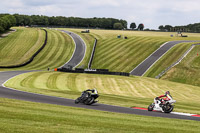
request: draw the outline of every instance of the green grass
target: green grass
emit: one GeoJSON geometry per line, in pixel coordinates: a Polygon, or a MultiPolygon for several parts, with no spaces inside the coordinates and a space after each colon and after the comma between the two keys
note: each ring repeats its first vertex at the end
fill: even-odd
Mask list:
{"type": "Polygon", "coordinates": [[[188,84],[199,86],[200,86],[200,56],[197,56],[197,53],[200,53],[200,46],[195,46],[191,52],[183,59],[181,63],[180,63],[165,74],[162,78],[162,79],[177,82],[188,84]]]}
{"type": "MultiPolygon", "coordinates": [[[[71,38],[66,34],[59,31],[47,29],[48,35],[47,45],[45,47],[34,59],[31,63],[23,67],[17,68],[13,70],[44,70],[48,68],[53,69],[61,66],[65,64],[71,57],[73,53],[75,46],[71,38]]],[[[13,45],[18,45],[15,43],[13,43],[13,45]]],[[[5,58],[2,58],[2,60],[5,60],[5,58]]],[[[29,44],[27,43],[27,45],[31,45],[29,44]]],[[[11,48],[13,47],[12,45],[11,48]]],[[[7,68],[6,70],[8,70],[7,68]]],[[[43,45],[43,42],[42,43],[43,45]]],[[[14,57],[14,54],[13,55],[14,57]]]]}
{"type": "Polygon", "coordinates": [[[174,111],[182,112],[195,113],[200,114],[200,109],[199,111],[200,103],[199,96],[200,92],[200,88],[194,86],[176,83],[168,81],[139,77],[133,77],[113,76],[105,75],[83,74],[64,73],[56,72],[31,72],[33,73],[28,73],[15,77],[8,81],[5,85],[9,87],[14,88],[25,91],[50,95],[69,98],[73,99],[77,98],[80,94],[80,92],[89,88],[97,88],[101,96],[99,99],[101,103],[103,103],[128,107],[132,106],[147,107],[153,100],[157,96],[164,94],[165,91],[169,90],[172,94],[175,100],[177,100],[177,104],[174,111]]]}
{"type": "MultiPolygon", "coordinates": [[[[134,106],[146,108],[153,100],[153,98],[164,93],[168,89],[177,102],[174,111],[181,112],[200,114],[200,102],[199,98],[200,92],[200,87],[144,77],[127,77],[106,75],[80,74],[53,72],[46,72],[33,72],[17,76],[8,81],[5,85],[17,89],[25,91],[55,96],[74,99],[80,96],[81,91],[90,88],[97,88],[100,94],[99,102],[102,103],[127,107],[134,106]]],[[[168,132],[199,132],[199,122],[183,120],[162,118],[123,114],[84,109],[45,104],[20,101],[0,98],[0,128],[1,132],[78,132],[168,132]]],[[[91,52],[93,46],[94,38],[98,39],[97,50],[95,54],[95,59],[92,65],[93,68],[107,68],[113,71],[122,71],[129,72],[162,44],[167,41],[178,40],[182,40],[186,38],[172,37],[171,39],[170,34],[176,33],[154,32],[120,31],[100,30],[90,30],[91,34],[80,34],[81,29],[68,29],[82,36],[87,45],[87,50],[86,57],[79,66],[86,68],[88,63],[91,52]],[[120,34],[128,36],[127,40],[115,38],[120,34]]],[[[48,43],[44,50],[39,54],[31,64],[16,70],[31,69],[35,69],[40,70],[48,67],[53,68],[63,65],[71,56],[74,49],[74,45],[72,40],[67,34],[54,30],[48,30],[48,43]]],[[[199,57],[193,55],[199,51],[199,46],[196,46],[181,64],[176,65],[187,70],[191,68],[197,71],[190,71],[191,75],[195,75],[194,81],[197,83],[199,75],[199,57]]],[[[188,44],[184,44],[179,47],[172,49],[169,53],[172,57],[167,62],[173,62],[179,53],[184,53],[185,48],[188,48],[188,44]]],[[[188,40],[198,40],[200,34],[188,34],[188,40]]],[[[180,69],[179,74],[188,75],[184,81],[191,83],[188,79],[190,74],[180,69]]],[[[10,34],[19,36],[18,31],[14,34],[10,34]]],[[[175,77],[172,81],[179,81],[175,77]]],[[[162,67],[164,68],[166,63],[164,62],[162,67]]]]}
{"type": "MultiPolygon", "coordinates": [[[[164,43],[168,41],[179,40],[185,40],[185,38],[177,37],[170,37],[171,34],[175,35],[177,33],[169,32],[152,32],[134,31],[130,31],[108,30],[95,30],[91,29],[89,34],[81,34],[80,32],[85,29],[67,29],[79,34],[85,41],[88,38],[92,39],[97,37],[98,41],[94,58],[92,65],[92,68],[101,69],[108,69],[112,71],[118,71],[129,72],[132,70],[147,57],[164,43]],[[126,39],[117,39],[118,34],[119,35],[126,36],[128,37],[127,41],[126,39]]],[[[200,36],[199,34],[194,34],[188,33],[189,38],[188,36],[187,40],[197,40],[200,36]]],[[[85,55],[90,57],[90,54],[85,55]]]]}
{"type": "Polygon", "coordinates": [[[0,128],[1,132],[8,133],[14,133],[18,132],[23,133],[36,133],[41,132],[56,133],[54,132],[64,133],[75,132],[88,133],[99,132],[97,133],[114,132],[120,133],[123,132],[142,132],[146,133],[152,132],[156,133],[158,132],[167,133],[172,132],[179,133],[185,132],[190,133],[199,132],[200,128],[200,122],[194,121],[164,118],[143,116],[135,115],[123,114],[101,111],[70,107],[38,103],[28,102],[23,101],[0,98],[0,128]]]}
{"type": "Polygon", "coordinates": [[[176,45],[171,49],[158,61],[143,75],[145,76],[155,78],[155,77],[168,67],[174,63],[189,49],[193,43],[181,43],[176,45]]]}
{"type": "Polygon", "coordinates": [[[45,32],[39,29],[35,28],[13,28],[17,30],[18,31],[14,32],[7,36],[1,39],[0,40],[0,66],[8,66],[21,64],[25,62],[30,59],[30,58],[42,45],[44,41],[45,32]]]}

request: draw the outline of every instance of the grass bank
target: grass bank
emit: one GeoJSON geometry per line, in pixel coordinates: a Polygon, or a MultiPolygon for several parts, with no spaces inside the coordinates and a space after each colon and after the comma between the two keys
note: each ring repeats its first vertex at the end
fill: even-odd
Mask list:
{"type": "MultiPolygon", "coordinates": [[[[66,34],[56,30],[47,29],[48,35],[47,45],[45,47],[34,59],[31,63],[23,67],[17,68],[13,70],[47,70],[48,66],[51,69],[53,69],[61,66],[65,64],[71,57],[74,51],[75,47],[75,46],[72,39],[66,34]]],[[[16,53],[12,51],[12,55],[9,55],[10,58],[13,58],[22,53],[18,52],[16,53]]],[[[14,43],[13,44],[10,48],[15,50],[17,51],[18,50],[14,48],[19,44],[14,43]]],[[[6,52],[9,50],[7,50],[4,52],[1,53],[5,53],[5,57],[3,58],[1,58],[1,60],[5,61],[7,57],[6,52]]],[[[32,46],[29,42],[29,41],[25,44],[31,48],[32,49],[36,45],[32,46]]],[[[15,60],[15,62],[19,63],[18,61],[22,59],[20,58],[19,60],[15,60]]],[[[0,69],[3,70],[11,70],[9,69],[0,69]]],[[[31,54],[35,53],[32,50],[31,54]]],[[[27,57],[25,53],[23,56],[27,57]]],[[[19,38],[18,36],[15,38],[19,38]]],[[[22,29],[20,28],[19,28],[20,30],[22,29]]],[[[27,32],[23,33],[26,34],[26,33],[27,32]]],[[[43,44],[43,43],[44,42],[40,43],[43,44]]]]}
{"type": "Polygon", "coordinates": [[[1,39],[0,40],[0,66],[8,66],[21,64],[29,60],[33,54],[34,53],[41,47],[44,42],[45,36],[45,32],[40,29],[36,28],[13,28],[18,31],[12,33],[9,35],[1,39]]]}
{"type": "Polygon", "coordinates": [[[165,91],[169,90],[172,94],[174,98],[177,102],[175,109],[175,111],[179,112],[183,112],[194,113],[200,114],[200,110],[199,109],[200,105],[199,96],[200,92],[200,88],[194,86],[176,83],[168,81],[139,77],[128,77],[105,75],[83,74],[64,73],[56,72],[33,72],[17,76],[8,81],[5,85],[9,87],[25,91],[44,94],[74,99],[80,96],[80,92],[89,88],[97,88],[101,96],[99,102],[114,105],[118,105],[128,107],[132,106],[147,107],[153,100],[157,96],[164,94],[165,91]]]}
{"type": "Polygon", "coordinates": [[[177,82],[188,84],[199,86],[200,86],[200,55],[199,57],[200,50],[200,46],[198,45],[196,46],[195,46],[191,52],[183,59],[181,63],[180,63],[165,74],[161,79],[177,82]],[[197,55],[198,53],[198,57],[197,55]]]}
{"type": "MultiPolygon", "coordinates": [[[[93,37],[98,39],[98,41],[93,62],[92,64],[92,68],[101,69],[108,69],[112,71],[118,71],[129,72],[134,68],[153,52],[157,49],[164,43],[168,41],[180,40],[184,40],[187,38],[177,37],[176,38],[175,32],[155,32],[135,31],[131,31],[109,30],[98,30],[90,29],[90,33],[81,33],[81,31],[86,29],[67,29],[74,32],[78,34],[85,40],[89,39],[90,41],[93,37]],[[128,37],[128,39],[123,39],[124,35],[128,37]],[[121,35],[121,38],[117,38],[118,35],[121,35]],[[174,37],[170,37],[173,33],[174,37]]],[[[200,36],[199,34],[196,34],[188,33],[189,38],[188,36],[187,40],[197,40],[200,36]]],[[[89,44],[90,50],[87,51],[91,51],[93,44],[93,42],[90,43],[86,43],[89,44]]],[[[90,56],[89,52],[86,56],[90,56]]]]}
{"type": "Polygon", "coordinates": [[[79,108],[67,107],[55,105],[27,102],[23,101],[0,98],[0,115],[1,113],[0,122],[0,128],[1,132],[8,133],[17,133],[15,132],[25,133],[29,132],[30,133],[44,132],[53,133],[57,132],[62,133],[78,132],[85,133],[89,133],[96,132],[100,133],[109,132],[129,132],[133,133],[142,132],[146,133],[153,132],[155,133],[160,132],[165,133],[174,132],[179,133],[185,132],[190,133],[199,132],[200,128],[199,126],[200,122],[195,121],[172,119],[143,116],[124,114],[115,113],[93,110],[79,108]]]}

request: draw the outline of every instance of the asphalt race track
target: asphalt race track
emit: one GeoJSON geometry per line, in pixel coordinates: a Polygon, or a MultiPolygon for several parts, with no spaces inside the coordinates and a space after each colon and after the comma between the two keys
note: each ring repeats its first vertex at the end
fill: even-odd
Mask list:
{"type": "Polygon", "coordinates": [[[39,94],[30,93],[7,88],[1,85],[3,83],[9,79],[10,78],[16,75],[28,72],[29,71],[9,71],[5,72],[0,72],[0,97],[14,99],[23,100],[27,101],[43,103],[60,105],[67,106],[69,106],[83,108],[98,110],[105,111],[120,113],[134,114],[139,115],[149,116],[158,117],[173,118],[180,119],[193,120],[200,121],[200,117],[195,117],[180,115],[172,114],[168,114],[157,112],[150,112],[145,110],[141,110],[130,108],[116,106],[101,104],[97,103],[89,106],[81,104],[76,104],[75,105],[74,100],[70,99],[56,97],[52,96],[48,96],[39,94]]]}
{"type": "Polygon", "coordinates": [[[75,45],[75,50],[73,54],[73,55],[69,61],[62,66],[62,67],[67,68],[69,67],[67,66],[70,66],[75,67],[79,65],[79,64],[83,59],[85,55],[86,49],[86,45],[82,39],[76,34],[75,33],[63,30],[60,30],[66,33],[70,36],[71,36],[74,41],[75,45]]]}
{"type": "Polygon", "coordinates": [[[168,42],[163,45],[148,57],[146,59],[130,72],[131,75],[142,76],[144,75],[146,71],[150,69],[153,64],[157,62],[168,50],[174,46],[179,43],[190,42],[196,42],[194,41],[170,41],[172,42],[168,42]]]}
{"type": "MultiPolygon", "coordinates": [[[[200,121],[200,117],[195,117],[180,115],[172,114],[168,114],[156,112],[149,112],[145,110],[141,110],[130,108],[116,106],[101,104],[97,103],[89,106],[81,104],[76,104],[75,105],[74,100],[70,99],[62,98],[51,96],[44,95],[25,92],[9,88],[4,87],[2,84],[6,82],[9,79],[17,75],[29,72],[31,71],[9,71],[5,72],[0,72],[0,97],[14,99],[23,100],[27,101],[43,103],[60,105],[67,106],[82,108],[92,109],[97,110],[113,112],[122,113],[132,114],[148,116],[159,117],[172,118],[189,120],[193,120],[200,121]]],[[[78,65],[81,62],[85,55],[85,52],[86,46],[81,38],[75,34],[67,31],[63,31],[65,32],[71,36],[76,44],[76,48],[74,53],[70,61],[65,64],[64,67],[68,67],[68,65],[72,65],[74,67],[78,65]]],[[[163,52],[167,50],[174,45],[178,43],[180,43],[180,41],[176,42],[172,42],[167,45],[165,45],[158,50],[149,57],[155,57],[147,59],[150,65],[153,64],[151,60],[157,59],[160,55],[161,57],[163,52]]],[[[135,74],[135,71],[133,71],[133,74],[135,74]]],[[[146,62],[146,61],[147,60],[143,61],[146,62]]]]}

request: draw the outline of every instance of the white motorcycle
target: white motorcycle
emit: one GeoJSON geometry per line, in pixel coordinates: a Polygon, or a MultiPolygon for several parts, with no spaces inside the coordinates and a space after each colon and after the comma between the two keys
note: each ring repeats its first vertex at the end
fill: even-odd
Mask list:
{"type": "Polygon", "coordinates": [[[174,107],[174,105],[173,105],[176,101],[177,100],[173,100],[171,97],[171,100],[167,101],[163,99],[156,99],[155,97],[154,102],[155,103],[150,104],[148,107],[148,111],[154,111],[152,110],[159,111],[166,113],[169,113],[173,111],[174,107]]]}

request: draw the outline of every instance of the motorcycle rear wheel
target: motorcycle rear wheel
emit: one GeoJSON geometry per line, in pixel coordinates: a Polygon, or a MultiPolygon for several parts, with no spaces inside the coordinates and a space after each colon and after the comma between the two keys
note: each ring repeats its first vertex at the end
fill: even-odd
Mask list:
{"type": "Polygon", "coordinates": [[[86,105],[90,105],[94,103],[94,97],[90,97],[84,102],[86,105]]]}
{"type": "Polygon", "coordinates": [[[168,105],[162,107],[164,108],[162,108],[165,113],[169,113],[172,112],[174,107],[172,105],[168,104],[168,105]]]}

